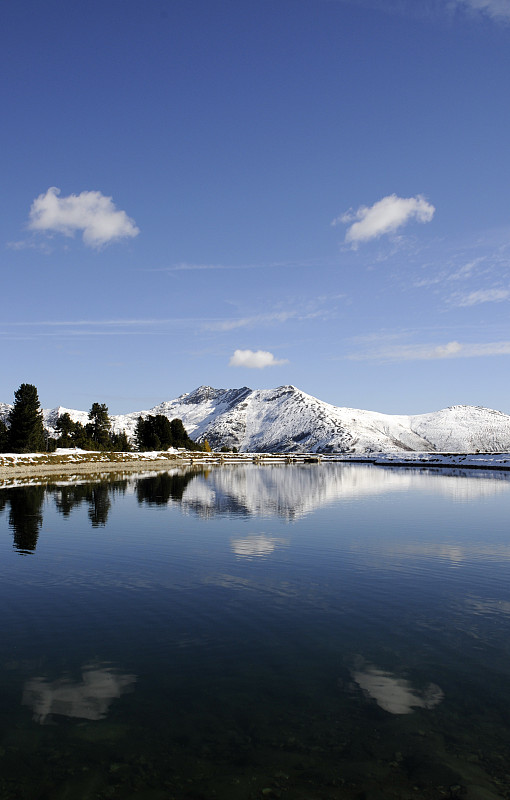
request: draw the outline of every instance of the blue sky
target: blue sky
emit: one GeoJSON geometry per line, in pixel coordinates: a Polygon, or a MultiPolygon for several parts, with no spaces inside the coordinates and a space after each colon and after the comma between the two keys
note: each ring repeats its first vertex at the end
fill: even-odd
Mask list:
{"type": "Polygon", "coordinates": [[[144,0],[69,3],[20,0],[2,4],[0,32],[2,194],[1,198],[0,401],[10,402],[20,382],[36,384],[42,405],[89,409],[93,401],[106,402],[112,414],[146,408],[200,386],[267,388],[290,383],[330,403],[393,413],[420,413],[455,404],[484,405],[510,413],[510,276],[510,0],[144,0]]]}

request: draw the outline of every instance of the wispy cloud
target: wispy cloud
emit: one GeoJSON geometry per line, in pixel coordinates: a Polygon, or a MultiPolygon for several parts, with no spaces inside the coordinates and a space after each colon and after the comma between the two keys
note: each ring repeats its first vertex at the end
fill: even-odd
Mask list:
{"type": "Polygon", "coordinates": [[[166,318],[77,320],[33,320],[6,322],[0,323],[0,336],[2,340],[35,339],[47,338],[74,339],[96,337],[156,336],[175,335],[175,329],[182,329],[195,331],[206,322],[205,318],[179,318],[166,318]]]}
{"type": "Polygon", "coordinates": [[[427,0],[427,2],[416,2],[416,0],[339,0],[352,5],[369,7],[388,14],[414,18],[436,19],[459,10],[467,11],[477,15],[484,15],[496,21],[505,21],[510,20],[510,10],[508,0],[427,0]]]}
{"type": "Polygon", "coordinates": [[[144,329],[148,330],[161,331],[165,328],[172,328],[176,326],[192,326],[198,330],[216,332],[227,332],[238,329],[254,327],[261,325],[281,324],[293,319],[299,320],[314,319],[321,317],[327,317],[331,312],[326,309],[319,309],[311,311],[293,309],[270,312],[263,314],[228,319],[224,318],[205,317],[125,318],[93,319],[55,319],[4,321],[0,324],[0,329],[25,329],[37,331],[39,335],[44,335],[44,329],[58,329],[84,333],[98,329],[109,329],[113,332],[124,330],[142,331],[144,329]]]}
{"type": "Polygon", "coordinates": [[[415,344],[388,346],[370,351],[350,354],[346,357],[350,360],[368,360],[384,362],[395,361],[430,360],[460,358],[482,357],[500,355],[510,355],[510,341],[504,341],[484,343],[461,343],[457,341],[451,341],[444,344],[415,344]]]}
{"type": "Polygon", "coordinates": [[[427,202],[421,194],[410,198],[400,198],[395,193],[383,198],[370,207],[360,206],[356,211],[350,210],[333,221],[333,225],[352,223],[348,229],[345,238],[346,243],[350,243],[355,248],[362,242],[370,240],[395,231],[413,219],[423,223],[431,221],[435,211],[434,206],[427,202]]]}
{"type": "Polygon", "coordinates": [[[125,211],[116,209],[111,197],[104,196],[100,191],[83,191],[79,195],[73,194],[66,197],[60,197],[60,189],[51,186],[46,193],[40,195],[33,201],[30,212],[29,229],[45,233],[59,233],[72,237],[78,230],[83,233],[83,240],[86,245],[97,248],[125,238],[138,236],[139,230],[134,221],[128,217],[125,211]]]}
{"type": "Polygon", "coordinates": [[[246,270],[259,268],[264,265],[250,264],[239,264],[235,265],[221,264],[192,264],[184,262],[169,267],[157,268],[149,271],[168,272],[191,271],[227,270],[246,270]]]}
{"type": "Polygon", "coordinates": [[[14,241],[7,242],[6,246],[11,250],[20,251],[28,249],[41,251],[46,254],[50,254],[52,252],[52,248],[48,244],[47,242],[37,242],[29,240],[20,240],[14,241]]]}
{"type": "Polygon", "coordinates": [[[450,0],[450,7],[456,7],[465,8],[476,13],[479,13],[497,21],[503,21],[510,22],[510,4],[509,0],[450,0]]]}
{"type": "Polygon", "coordinates": [[[228,366],[239,367],[243,367],[253,369],[261,369],[266,367],[283,365],[288,363],[288,359],[276,359],[274,355],[268,351],[259,350],[257,351],[236,349],[230,360],[228,366]]]}
{"type": "Polygon", "coordinates": [[[278,310],[260,314],[216,320],[210,320],[204,323],[205,330],[225,332],[242,328],[250,328],[265,325],[284,324],[290,320],[301,321],[330,317],[335,313],[335,309],[320,307],[322,304],[334,302],[340,299],[345,300],[345,294],[319,297],[312,299],[303,306],[294,309],[278,310]]]}
{"type": "Polygon", "coordinates": [[[187,322],[192,323],[203,322],[203,318],[124,318],[126,319],[74,320],[31,320],[7,322],[2,322],[2,327],[101,327],[105,326],[124,327],[134,327],[156,325],[156,326],[187,322]]]}
{"type": "Polygon", "coordinates": [[[508,241],[509,229],[504,229],[500,232],[489,232],[485,235],[474,237],[460,245],[451,245],[447,242],[434,243],[427,253],[428,259],[417,270],[411,262],[407,264],[406,278],[414,267],[414,275],[411,279],[412,286],[416,289],[430,289],[439,297],[444,308],[462,307],[467,308],[484,303],[502,302],[510,299],[508,276],[510,265],[510,255],[508,241]]]}
{"type": "Polygon", "coordinates": [[[447,279],[451,281],[456,281],[465,280],[471,278],[475,273],[480,272],[480,265],[487,261],[488,256],[481,256],[471,260],[459,267],[453,272],[447,276],[447,279]]]}
{"type": "Polygon", "coordinates": [[[178,263],[167,267],[143,269],[144,271],[157,272],[176,272],[199,271],[224,270],[250,270],[281,269],[316,268],[319,266],[331,266],[335,262],[329,262],[322,260],[288,260],[284,261],[262,262],[238,264],[230,264],[218,263],[214,264],[206,263],[190,263],[186,262],[178,263]]]}
{"type": "Polygon", "coordinates": [[[510,290],[493,288],[494,289],[487,289],[470,292],[469,294],[458,297],[456,304],[461,307],[468,307],[489,302],[499,302],[507,300],[510,298],[510,290]]]}
{"type": "Polygon", "coordinates": [[[241,328],[252,327],[259,325],[275,323],[283,323],[298,316],[297,311],[282,311],[277,312],[223,320],[209,322],[205,323],[205,327],[209,330],[223,332],[229,331],[241,328]]]}

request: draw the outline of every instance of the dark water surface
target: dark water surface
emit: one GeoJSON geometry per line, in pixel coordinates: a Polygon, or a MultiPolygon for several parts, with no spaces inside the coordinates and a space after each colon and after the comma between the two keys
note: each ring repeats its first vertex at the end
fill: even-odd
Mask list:
{"type": "Polygon", "coordinates": [[[0,489],[0,800],[209,799],[288,798],[294,800],[404,798],[491,800],[510,797],[510,479],[499,473],[398,470],[365,465],[226,466],[207,472],[160,473],[92,483],[35,485],[0,489]]]}

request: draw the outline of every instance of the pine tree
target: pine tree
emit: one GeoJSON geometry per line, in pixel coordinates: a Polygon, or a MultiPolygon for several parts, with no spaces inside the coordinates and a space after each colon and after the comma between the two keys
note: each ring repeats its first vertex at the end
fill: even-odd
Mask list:
{"type": "Polygon", "coordinates": [[[145,419],[140,416],[138,418],[135,433],[135,439],[138,449],[142,451],[151,451],[161,449],[161,443],[156,431],[154,423],[155,417],[153,416],[147,416],[145,419]]]}
{"type": "Polygon", "coordinates": [[[113,450],[117,452],[131,452],[132,448],[129,442],[126,432],[124,431],[118,433],[113,433],[111,437],[111,442],[113,450]]]}
{"type": "Polygon", "coordinates": [[[9,434],[9,430],[6,424],[3,420],[0,420],[0,453],[8,452],[9,434]]]}
{"type": "Polygon", "coordinates": [[[11,452],[36,452],[45,450],[45,440],[43,423],[37,389],[33,384],[21,384],[14,396],[15,400],[14,405],[9,415],[9,422],[8,447],[11,452]]]}
{"type": "Polygon", "coordinates": [[[94,444],[88,439],[87,432],[84,426],[78,421],[76,421],[73,426],[72,437],[73,446],[79,448],[87,450],[87,449],[91,450],[94,449],[94,444]]]}
{"type": "Polygon", "coordinates": [[[154,422],[154,427],[156,434],[159,439],[161,449],[167,449],[174,444],[174,439],[170,420],[164,415],[157,415],[153,418],[154,422]]]}
{"type": "Polygon", "coordinates": [[[140,451],[144,451],[145,435],[145,422],[142,416],[139,416],[136,423],[134,439],[136,448],[140,451]]]}
{"type": "Polygon", "coordinates": [[[58,446],[64,448],[74,446],[73,437],[75,426],[75,424],[67,412],[58,417],[55,427],[59,435],[58,438],[58,446]]]}
{"type": "Polygon", "coordinates": [[[88,415],[90,422],[86,427],[86,431],[89,437],[96,446],[100,449],[106,449],[111,445],[110,434],[111,424],[106,404],[102,404],[95,402],[92,406],[88,415]]]}
{"type": "Polygon", "coordinates": [[[174,447],[181,447],[188,448],[189,438],[181,419],[176,418],[171,421],[170,425],[171,429],[173,442],[172,443],[174,447]]]}

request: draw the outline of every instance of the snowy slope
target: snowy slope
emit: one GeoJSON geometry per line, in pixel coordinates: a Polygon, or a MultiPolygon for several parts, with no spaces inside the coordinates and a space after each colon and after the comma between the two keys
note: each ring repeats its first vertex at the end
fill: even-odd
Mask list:
{"type": "Polygon", "coordinates": [[[433,413],[410,417],[410,425],[413,431],[428,441],[433,441],[436,450],[446,452],[475,452],[479,450],[489,452],[494,452],[506,450],[510,441],[509,436],[509,429],[510,417],[501,412],[481,407],[465,406],[455,406],[433,413]]]}
{"type": "MultiPolygon", "coordinates": [[[[164,414],[170,419],[180,418],[191,437],[201,442],[207,439],[214,450],[223,446],[236,447],[243,452],[289,452],[355,453],[420,451],[433,452],[493,452],[510,451],[510,416],[490,409],[468,406],[455,406],[424,415],[390,415],[369,411],[333,406],[288,385],[269,390],[233,389],[216,389],[204,386],[170,401],[166,401],[149,410],[111,417],[114,432],[125,430],[129,437],[133,437],[138,417],[150,414],[164,414]]],[[[59,407],[43,412],[45,423],[51,434],[55,434],[55,421],[61,414],[68,413],[73,420],[86,424],[88,420],[87,412],[59,407]]],[[[0,417],[6,416],[11,407],[0,403],[0,417]]]]}
{"type": "Polygon", "coordinates": [[[74,410],[59,406],[56,408],[48,410],[43,410],[43,419],[44,425],[48,430],[52,436],[58,436],[55,426],[59,417],[67,413],[74,422],[80,422],[84,427],[89,421],[88,412],[74,410]]]}
{"type": "Polygon", "coordinates": [[[414,416],[396,415],[332,406],[309,395],[292,386],[284,386],[271,390],[213,390],[206,386],[156,408],[151,412],[179,416],[192,437],[201,441],[206,437],[214,449],[224,445],[248,452],[344,452],[360,453],[377,452],[432,451],[472,452],[479,449],[492,452],[510,449],[510,417],[499,412],[476,407],[458,406],[429,414],[414,416]]]}
{"type": "MultiPolygon", "coordinates": [[[[55,426],[58,418],[66,413],[68,413],[72,420],[76,422],[79,421],[83,426],[89,422],[88,416],[88,412],[71,409],[60,406],[52,409],[43,409],[43,422],[44,426],[49,432],[51,436],[57,436],[57,432],[55,426]]],[[[7,421],[8,416],[13,406],[9,404],[0,403],[0,419],[7,421]]]]}

